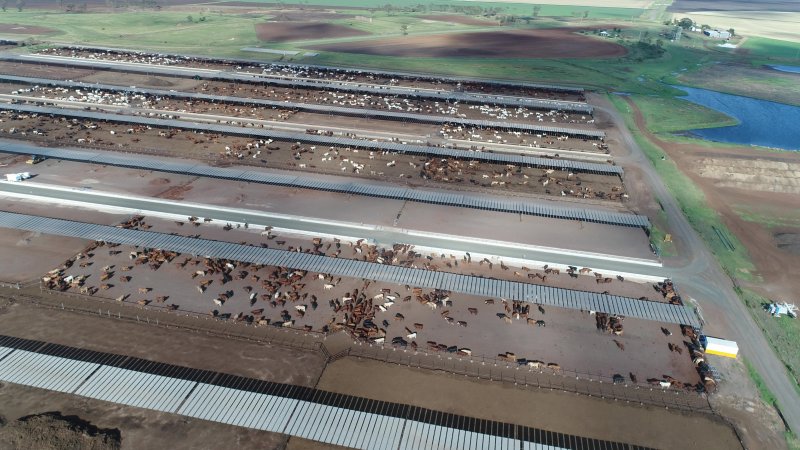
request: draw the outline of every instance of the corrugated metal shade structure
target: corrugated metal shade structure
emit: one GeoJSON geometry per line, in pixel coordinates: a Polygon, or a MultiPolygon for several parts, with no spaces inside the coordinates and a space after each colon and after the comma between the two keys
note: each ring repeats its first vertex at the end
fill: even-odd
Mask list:
{"type": "Polygon", "coordinates": [[[273,249],[152,232],[6,212],[0,211],[0,227],[26,230],[49,234],[174,251],[180,253],[266,265],[280,266],[343,277],[367,279],[396,284],[443,290],[484,297],[499,297],[583,311],[595,311],[653,321],[688,325],[699,327],[699,322],[693,313],[683,306],[611,295],[450,273],[417,269],[273,249]]]}
{"type": "Polygon", "coordinates": [[[232,64],[240,63],[274,67],[283,67],[299,69],[310,68],[345,73],[368,73],[421,80],[445,80],[455,82],[464,82],[479,83],[496,86],[515,87],[524,87],[536,89],[544,89],[554,91],[581,93],[585,91],[583,88],[577,87],[545,84],[516,81],[434,75],[430,73],[426,73],[403,71],[391,71],[374,69],[352,68],[345,67],[281,62],[277,63],[272,62],[266,63],[261,60],[241,58],[211,58],[207,56],[199,55],[164,53],[152,53],[139,50],[114,47],[71,45],[59,47],[69,49],[96,50],[123,54],[128,53],[143,55],[162,56],[180,58],[189,58],[194,60],[232,64]]]}
{"type": "Polygon", "coordinates": [[[538,99],[534,98],[449,91],[434,91],[400,87],[362,84],[348,82],[302,79],[284,79],[240,72],[233,72],[185,67],[116,62],[47,55],[26,54],[22,55],[3,55],[0,60],[29,62],[36,61],[59,65],[79,67],[90,67],[98,70],[121,71],[137,73],[166,75],[176,77],[199,77],[205,79],[269,85],[293,88],[303,88],[375,95],[390,95],[402,97],[426,99],[438,101],[455,101],[467,103],[496,105],[551,110],[558,110],[588,114],[593,113],[593,107],[585,103],[538,99]]]}
{"type": "Polygon", "coordinates": [[[1,148],[0,152],[23,154],[35,154],[50,158],[97,164],[108,165],[238,181],[245,181],[269,185],[319,190],[354,195],[358,195],[501,212],[632,227],[650,228],[650,222],[646,216],[585,208],[573,208],[521,200],[510,200],[466,194],[443,192],[369,183],[324,181],[310,177],[252,171],[239,168],[220,168],[199,164],[168,161],[132,155],[80,150],[71,148],[50,148],[27,145],[6,144],[1,148]]]}
{"type": "Polygon", "coordinates": [[[531,449],[542,450],[595,450],[600,449],[647,450],[643,447],[553,432],[514,424],[475,418],[403,404],[375,400],[332,392],[162,363],[131,357],[0,335],[0,381],[69,393],[79,396],[249,428],[284,434],[357,449],[394,450],[442,449],[509,450],[531,449]]]}
{"type": "Polygon", "coordinates": [[[27,77],[0,74],[0,81],[4,82],[86,89],[106,90],[179,99],[201,100],[211,102],[247,105],[296,110],[305,112],[353,117],[359,117],[433,124],[450,124],[471,127],[520,131],[535,133],[561,135],[567,134],[574,136],[601,139],[605,138],[605,133],[600,131],[553,127],[503,121],[494,121],[462,118],[440,115],[433,115],[361,108],[353,108],[329,105],[289,102],[232,96],[210,95],[201,93],[164,90],[72,81],[66,81],[43,78],[27,77]],[[568,129],[570,133],[563,132],[568,129]]]}
{"type": "Polygon", "coordinates": [[[212,123],[199,123],[188,121],[106,113],[93,111],[74,110],[48,106],[36,106],[28,104],[0,104],[0,110],[14,111],[128,124],[147,125],[158,128],[182,129],[199,132],[210,132],[259,139],[272,139],[287,142],[296,142],[344,148],[369,149],[405,154],[481,161],[496,164],[512,164],[520,166],[620,176],[624,175],[621,167],[614,165],[506,154],[481,152],[438,147],[402,144],[394,142],[376,141],[272,130],[224,125],[212,123]]]}

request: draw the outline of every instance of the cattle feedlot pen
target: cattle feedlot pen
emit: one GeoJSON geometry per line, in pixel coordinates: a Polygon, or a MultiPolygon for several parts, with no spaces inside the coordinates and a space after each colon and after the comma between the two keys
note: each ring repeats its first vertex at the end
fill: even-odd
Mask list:
{"type": "MultiPolygon", "coordinates": [[[[261,60],[241,58],[212,58],[201,55],[162,53],[149,53],[140,50],[98,46],[87,46],[70,44],[59,48],[70,50],[92,50],[118,54],[125,54],[130,53],[138,55],[144,55],[168,57],[189,59],[194,61],[217,62],[228,64],[250,64],[273,67],[283,67],[297,69],[314,69],[330,71],[341,73],[369,73],[379,75],[386,75],[406,79],[429,80],[444,80],[452,82],[462,82],[479,83],[501,87],[523,87],[563,92],[582,93],[586,90],[579,87],[533,83],[511,80],[500,80],[464,77],[444,76],[415,72],[391,71],[376,69],[351,68],[339,66],[332,66],[283,62],[272,62],[266,63],[261,60]]],[[[10,42],[11,45],[18,45],[18,42],[10,42]]]]}
{"type": "Polygon", "coordinates": [[[599,135],[591,131],[566,128],[534,125],[504,121],[493,121],[391,111],[313,104],[229,96],[212,95],[199,93],[127,87],[106,84],[56,80],[43,78],[28,77],[0,74],[0,82],[87,89],[96,89],[148,95],[177,99],[188,99],[224,103],[291,109],[311,113],[370,118],[431,124],[450,124],[463,126],[549,134],[584,136],[594,139],[599,135]]]}
{"type": "Polygon", "coordinates": [[[334,81],[290,79],[279,79],[258,74],[231,73],[223,71],[185,67],[150,65],[98,60],[87,60],[75,58],[44,55],[27,54],[18,56],[8,55],[0,57],[0,60],[20,62],[43,62],[57,65],[79,67],[91,67],[95,69],[166,75],[180,77],[200,77],[204,79],[263,84],[297,88],[326,89],[343,92],[392,95],[403,97],[448,101],[457,101],[474,104],[485,104],[553,110],[559,110],[589,114],[593,113],[593,107],[584,103],[564,102],[513,96],[505,96],[446,91],[429,91],[395,87],[362,85],[355,83],[334,81]]]}
{"type": "Polygon", "coordinates": [[[467,194],[452,193],[355,182],[337,182],[320,180],[312,177],[268,173],[231,168],[219,168],[201,164],[168,161],[139,156],[123,155],[70,148],[47,148],[20,142],[0,141],[0,152],[19,154],[34,154],[49,158],[163,172],[289,187],[400,200],[510,213],[631,227],[650,228],[650,222],[646,216],[606,211],[589,208],[575,208],[556,206],[545,203],[526,200],[507,200],[467,194]]]}
{"type": "Polygon", "coordinates": [[[518,425],[468,417],[402,404],[374,400],[337,393],[156,362],[137,358],[0,335],[0,381],[68,393],[85,397],[239,426],[298,436],[317,441],[361,449],[405,449],[436,448],[432,443],[438,443],[444,448],[527,450],[593,450],[597,449],[648,450],[643,447],[564,434],[518,425]],[[366,430],[361,428],[364,423],[373,425],[366,430]]]}
{"type": "Polygon", "coordinates": [[[482,161],[499,164],[515,164],[520,166],[619,176],[624,175],[621,167],[612,165],[504,154],[499,154],[426,146],[412,145],[390,142],[377,142],[348,138],[323,136],[263,129],[232,126],[209,123],[202,124],[173,119],[165,119],[66,109],[44,106],[35,106],[27,104],[0,104],[0,110],[23,112],[56,116],[87,119],[129,124],[146,125],[158,128],[180,129],[201,132],[212,132],[234,136],[277,140],[287,142],[296,142],[348,148],[359,148],[408,154],[482,161]]]}
{"type": "Polygon", "coordinates": [[[699,327],[699,322],[692,312],[684,306],[610,295],[450,273],[415,269],[251,246],[101,225],[0,211],[0,227],[24,230],[56,235],[152,248],[263,265],[274,265],[344,277],[359,278],[445,290],[479,296],[491,296],[555,306],[563,308],[586,311],[590,310],[643,319],[699,327]]]}

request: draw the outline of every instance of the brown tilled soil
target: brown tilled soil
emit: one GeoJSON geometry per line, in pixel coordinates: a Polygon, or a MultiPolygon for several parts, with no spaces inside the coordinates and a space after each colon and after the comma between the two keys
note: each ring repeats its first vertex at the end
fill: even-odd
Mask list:
{"type": "Polygon", "coordinates": [[[369,35],[369,33],[345,26],[319,22],[289,22],[285,23],[273,22],[259,24],[255,26],[256,33],[259,40],[270,42],[285,42],[302,40],[336,38],[349,37],[369,35]]]}
{"type": "Polygon", "coordinates": [[[310,48],[324,51],[389,56],[418,57],[472,57],[495,58],[584,58],[617,57],[626,55],[626,49],[614,43],[577,35],[572,29],[549,29],[547,30],[524,30],[431,35],[421,36],[410,36],[310,46],[310,48]]]}
{"type": "Polygon", "coordinates": [[[480,19],[473,17],[462,15],[438,14],[440,15],[429,15],[417,16],[422,19],[445,22],[448,22],[466,25],[487,26],[500,26],[497,22],[480,19]]]}
{"type": "Polygon", "coordinates": [[[58,450],[67,449],[118,450],[121,445],[120,431],[115,429],[100,429],[76,416],[64,416],[57,412],[53,412],[23,417],[0,428],[0,447],[19,450],[58,450]]]}

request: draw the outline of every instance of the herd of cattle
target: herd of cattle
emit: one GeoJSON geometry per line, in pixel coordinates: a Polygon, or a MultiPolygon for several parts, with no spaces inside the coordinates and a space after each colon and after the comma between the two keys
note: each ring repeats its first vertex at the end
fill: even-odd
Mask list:
{"type": "MultiPolygon", "coordinates": [[[[308,272],[287,267],[265,266],[214,258],[196,257],[155,249],[126,249],[117,245],[97,242],[42,278],[43,286],[51,290],[77,292],[87,295],[114,298],[121,302],[191,312],[206,312],[217,319],[264,326],[287,327],[322,333],[346,332],[355,340],[376,345],[385,345],[425,352],[442,352],[464,357],[473,357],[473,349],[458,343],[448,326],[469,328],[470,317],[482,314],[496,315],[500,327],[521,323],[537,328],[547,328],[545,308],[539,304],[513,300],[487,298],[481,305],[456,298],[451,292],[410,286],[389,285],[371,280],[342,279],[331,274],[308,272]],[[156,285],[142,285],[137,280],[143,271],[161,271],[167,264],[186,274],[197,292],[189,302],[186,294],[167,293],[156,285]],[[104,266],[92,276],[86,273],[96,260],[104,266]],[[420,304],[421,309],[398,304],[420,304]],[[115,293],[113,297],[103,293],[111,290],[115,293]],[[410,311],[415,319],[407,318],[410,311]]],[[[382,248],[362,242],[345,243],[337,239],[326,242],[315,237],[310,246],[288,245],[269,229],[263,232],[271,246],[283,247],[287,250],[363,260],[376,263],[439,270],[441,264],[458,271],[459,262],[469,265],[473,260],[468,254],[461,259],[444,255],[421,255],[407,245],[382,248]],[[350,248],[349,256],[341,251],[350,248]]],[[[685,346],[702,380],[702,384],[684,383],[668,375],[646,380],[662,387],[712,391],[716,383],[692,328],[682,327],[683,335],[689,339],[681,344],[667,343],[670,351],[682,354],[685,346]]],[[[615,338],[623,334],[624,317],[593,311],[584,311],[593,317],[598,331],[609,334],[621,351],[625,350],[624,344],[615,338]]],[[[519,356],[517,352],[507,351],[496,355],[500,360],[537,370],[546,369],[558,373],[562,371],[560,364],[519,356]]],[[[501,274],[518,277],[527,272],[534,279],[559,275],[559,270],[547,267],[544,276],[525,268],[517,272],[500,262],[501,274]]],[[[681,301],[670,281],[654,284],[654,288],[672,303],[681,301]]],[[[136,216],[120,225],[126,228],[150,229],[143,216],[136,216]]],[[[210,220],[190,216],[181,226],[200,225],[210,220]]],[[[590,270],[569,267],[566,272],[572,277],[590,270]]],[[[632,371],[628,377],[632,383],[639,383],[632,371]]],[[[668,338],[673,334],[663,327],[662,331],[668,338]]],[[[489,260],[481,260],[480,265],[493,265],[489,260]]],[[[482,348],[482,353],[474,356],[489,357],[482,348]]],[[[621,382],[615,374],[614,382],[621,382]]]]}
{"type": "Polygon", "coordinates": [[[477,92],[484,92],[503,95],[512,95],[560,100],[585,101],[583,92],[575,91],[567,92],[541,88],[499,85],[488,86],[484,83],[465,81],[452,81],[436,77],[418,76],[402,77],[356,69],[318,67],[272,63],[247,63],[186,56],[155,54],[143,52],[115,51],[62,47],[55,47],[38,50],[39,54],[67,57],[85,58],[98,60],[157,65],[189,67],[260,74],[267,77],[313,79],[354,83],[360,83],[393,86],[411,86],[425,88],[477,92]]]}

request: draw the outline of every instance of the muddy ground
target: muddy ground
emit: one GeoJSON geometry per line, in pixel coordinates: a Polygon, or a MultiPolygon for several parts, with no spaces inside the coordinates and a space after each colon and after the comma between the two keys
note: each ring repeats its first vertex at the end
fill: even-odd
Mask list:
{"type": "Polygon", "coordinates": [[[545,58],[606,58],[624,56],[627,52],[626,48],[615,43],[589,38],[575,34],[573,29],[550,29],[544,30],[499,31],[495,32],[475,32],[376,39],[309,46],[310,49],[334,52],[353,53],[386,56],[419,57],[545,58]]]}
{"type": "Polygon", "coordinates": [[[0,446],[20,450],[58,450],[66,448],[75,448],[99,450],[115,450],[120,448],[120,434],[118,429],[99,429],[91,424],[75,416],[64,416],[57,412],[52,412],[22,417],[6,425],[0,424],[0,446]]]}
{"type": "Polygon", "coordinates": [[[600,399],[544,390],[529,390],[442,373],[432,374],[423,370],[398,366],[390,366],[372,361],[347,358],[329,365],[320,381],[319,388],[342,393],[356,391],[367,397],[399,402],[412,400],[421,406],[457,414],[470,414],[493,420],[505,421],[589,437],[613,440],[664,449],[708,448],[729,450],[741,447],[732,429],[713,416],[686,414],[664,409],[636,407],[600,399]]]}
{"type": "MultiPolygon", "coordinates": [[[[633,374],[641,382],[667,374],[690,385],[699,381],[687,353],[670,352],[668,342],[683,347],[678,326],[626,319],[624,334],[617,336],[596,331],[595,317],[588,313],[548,307],[538,309],[531,305],[527,314],[506,324],[502,316],[512,316],[512,305],[498,298],[487,304],[486,299],[451,293],[450,302],[434,309],[420,302],[419,296],[435,296],[432,290],[413,291],[413,287],[338,278],[320,279],[317,273],[303,273],[285,287],[277,288],[275,282],[291,276],[293,270],[235,264],[228,280],[208,273],[205,259],[176,255],[157,269],[130,259],[137,249],[127,246],[102,246],[87,253],[60,275],[86,278],[83,287],[68,288],[67,292],[92,295],[156,309],[174,309],[180,314],[222,317],[232,320],[326,332],[334,331],[350,321],[358,323],[368,316],[383,332],[385,341],[375,343],[387,345],[397,336],[406,339],[411,347],[418,345],[420,351],[428,351],[429,342],[469,349],[474,357],[494,359],[500,353],[512,352],[519,357],[557,363],[565,370],[607,377],[617,374],[633,374]],[[345,307],[360,295],[367,308],[345,307]],[[670,330],[672,337],[664,336],[662,327],[670,330]]],[[[659,299],[660,295],[648,284],[615,281],[610,284],[596,285],[593,275],[572,277],[532,269],[510,268],[506,270],[478,261],[469,262],[450,256],[413,255],[400,248],[395,254],[394,264],[530,282],[541,282],[526,275],[538,274],[549,278],[547,284],[582,289],[607,289],[614,294],[659,299]]],[[[149,230],[241,242],[288,250],[310,249],[311,239],[277,235],[266,237],[255,231],[236,229],[227,232],[214,223],[192,227],[172,222],[147,219],[149,230]]],[[[319,250],[325,255],[379,262],[373,247],[343,242],[339,250],[331,240],[321,240],[319,250]]],[[[71,248],[53,243],[50,252],[59,249],[70,258],[75,255],[71,248]]]]}
{"type": "MultiPolygon", "coordinates": [[[[632,406],[585,396],[540,390],[527,390],[494,382],[484,382],[346,357],[329,366],[322,375],[318,388],[371,398],[417,405],[480,418],[499,420],[588,437],[620,441],[660,448],[685,448],[700,445],[711,450],[740,448],[732,430],[710,415],[690,414],[656,408],[632,406]]],[[[79,314],[37,308],[19,303],[0,310],[0,323],[7,334],[96,350],[127,354],[172,363],[233,373],[247,367],[259,368],[261,376],[249,371],[241,375],[270,379],[275,365],[319,373],[320,368],[275,362],[270,356],[283,358],[281,349],[215,337],[79,314]]],[[[117,428],[121,432],[123,448],[140,448],[174,442],[173,448],[219,448],[235,441],[240,448],[274,448],[280,446],[285,438],[277,435],[128,407],[5,383],[0,390],[0,414],[14,418],[57,409],[66,415],[75,414],[101,428],[117,428]]],[[[330,448],[306,446],[307,441],[291,438],[288,448],[330,448]]]]}
{"type": "Polygon", "coordinates": [[[86,146],[94,148],[197,159],[220,165],[235,163],[315,173],[335,174],[389,181],[405,185],[431,184],[449,188],[489,192],[507,192],[620,202],[624,200],[624,186],[617,175],[575,174],[566,171],[544,170],[511,165],[503,165],[364,150],[307,145],[280,141],[268,141],[172,129],[167,130],[138,126],[6,112],[0,112],[2,123],[0,136],[4,137],[36,141],[44,145],[86,146]]]}

